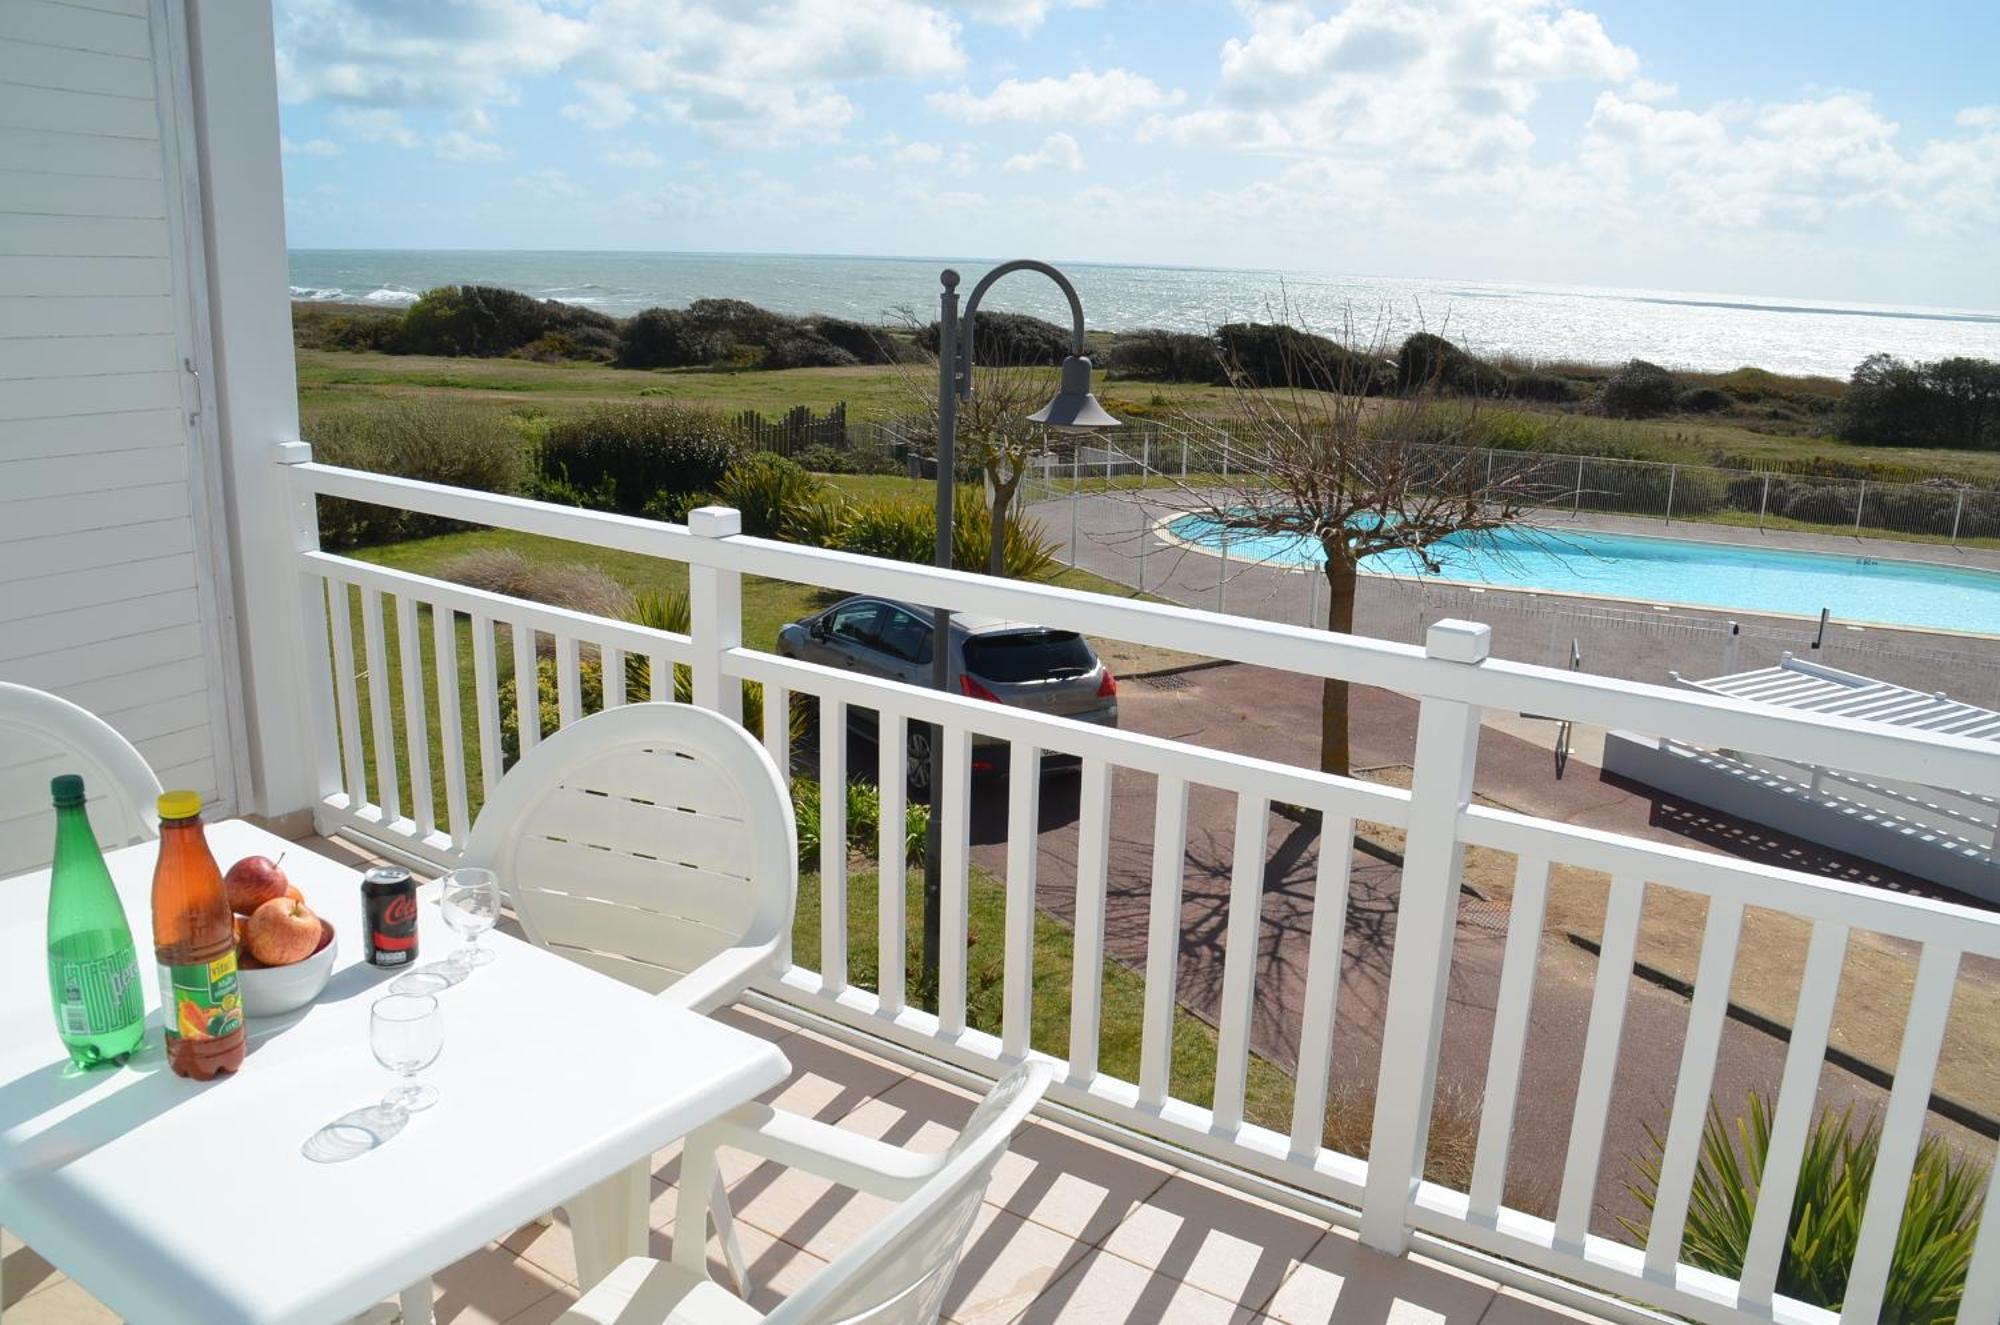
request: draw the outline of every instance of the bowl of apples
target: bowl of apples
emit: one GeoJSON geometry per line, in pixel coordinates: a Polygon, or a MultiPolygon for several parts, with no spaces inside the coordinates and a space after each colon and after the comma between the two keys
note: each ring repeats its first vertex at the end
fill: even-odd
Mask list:
{"type": "Polygon", "coordinates": [[[286,879],[279,862],[260,855],[239,861],[225,875],[225,887],[236,922],[239,988],[246,1017],[254,1018],[274,1016],[293,1011],[315,999],[327,984],[338,952],[334,927],[309,909],[299,891],[286,879]]]}

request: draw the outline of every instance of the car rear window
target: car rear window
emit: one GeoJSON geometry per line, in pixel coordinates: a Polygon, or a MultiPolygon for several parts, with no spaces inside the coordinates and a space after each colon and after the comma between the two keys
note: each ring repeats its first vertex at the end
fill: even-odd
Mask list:
{"type": "Polygon", "coordinates": [[[974,637],[965,643],[966,668],[978,676],[998,682],[1017,682],[1078,676],[1094,669],[1097,660],[1082,636],[1070,631],[1036,630],[974,637]]]}

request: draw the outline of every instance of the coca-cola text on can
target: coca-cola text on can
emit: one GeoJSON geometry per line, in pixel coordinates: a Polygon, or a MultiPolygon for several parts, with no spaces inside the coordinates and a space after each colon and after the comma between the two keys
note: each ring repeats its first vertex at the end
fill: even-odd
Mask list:
{"type": "Polygon", "coordinates": [[[363,876],[364,946],[365,961],[378,967],[397,967],[414,964],[418,953],[418,932],[415,884],[408,870],[393,865],[369,869],[363,876]]]}

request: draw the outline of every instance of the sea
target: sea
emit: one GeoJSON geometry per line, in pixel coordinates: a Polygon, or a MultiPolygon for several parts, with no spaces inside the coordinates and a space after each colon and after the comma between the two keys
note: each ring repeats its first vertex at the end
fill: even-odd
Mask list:
{"type": "MultiPolygon", "coordinates": [[[[1634,357],[1695,371],[1724,371],[1748,364],[1782,373],[1846,376],[1869,354],[1885,352],[1916,361],[1961,355],[2000,360],[2000,312],[1676,291],[1328,274],[1298,271],[1058,263],[1077,287],[1090,328],[1111,331],[1158,328],[1197,333],[1234,320],[1283,320],[1361,343],[1395,344],[1412,331],[1431,330],[1484,355],[1509,355],[1533,361],[1621,362],[1634,357]]],[[[910,315],[928,320],[936,315],[939,272],[948,267],[961,273],[963,294],[994,261],[811,255],[573,251],[313,250],[290,252],[291,297],[389,308],[406,306],[427,288],[455,282],[498,285],[623,316],[653,306],[682,307],[701,297],[732,297],[791,315],[815,313],[875,323],[910,315]]],[[[981,304],[1067,322],[1067,307],[1053,285],[1030,272],[997,282],[981,304]]]]}

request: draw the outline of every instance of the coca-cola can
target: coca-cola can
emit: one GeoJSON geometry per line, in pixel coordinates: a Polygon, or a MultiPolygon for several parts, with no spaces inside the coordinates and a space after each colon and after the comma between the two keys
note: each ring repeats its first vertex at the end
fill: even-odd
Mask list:
{"type": "Polygon", "coordinates": [[[400,967],[414,963],[418,953],[418,917],[415,884],[409,871],[394,865],[369,869],[363,876],[361,887],[364,917],[364,956],[369,964],[379,967],[400,967]]]}

